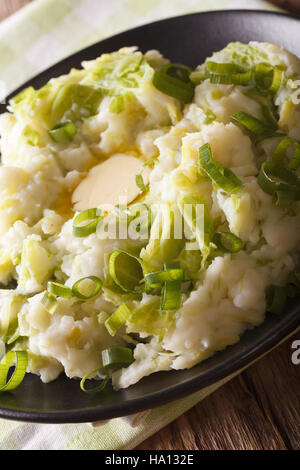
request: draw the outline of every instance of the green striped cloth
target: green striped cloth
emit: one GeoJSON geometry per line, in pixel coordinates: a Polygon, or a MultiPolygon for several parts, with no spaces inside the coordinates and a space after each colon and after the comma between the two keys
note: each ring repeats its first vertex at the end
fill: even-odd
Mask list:
{"type": "MultiPolygon", "coordinates": [[[[167,17],[207,10],[238,8],[277,9],[263,0],[206,0],[205,2],[197,0],[136,0],[34,0],[33,2],[0,24],[0,97],[11,91],[42,70],[74,52],[104,38],[133,27],[167,17]]],[[[230,377],[188,397],[158,408],[129,417],[114,419],[105,423],[50,425],[22,423],[0,420],[0,450],[53,450],[131,449],[179,416],[233,377],[230,377]]]]}

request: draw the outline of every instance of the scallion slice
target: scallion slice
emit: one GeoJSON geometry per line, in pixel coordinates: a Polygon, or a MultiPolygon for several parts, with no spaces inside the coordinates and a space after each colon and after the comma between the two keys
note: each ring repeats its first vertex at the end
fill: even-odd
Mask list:
{"type": "Polygon", "coordinates": [[[283,81],[284,75],[283,71],[277,67],[273,67],[268,64],[263,63],[259,63],[255,69],[254,76],[257,88],[260,92],[274,94],[279,90],[283,81]]]}
{"type": "Polygon", "coordinates": [[[207,70],[212,73],[223,74],[228,74],[243,73],[247,71],[245,68],[240,66],[240,65],[232,63],[221,63],[210,61],[206,61],[205,65],[206,65],[207,70]]]}
{"type": "MultiPolygon", "coordinates": [[[[163,310],[172,310],[180,308],[181,304],[181,281],[169,281],[164,283],[162,290],[161,296],[161,300],[160,309],[163,310]]],[[[180,269],[180,262],[174,262],[172,263],[168,263],[164,265],[165,270],[174,269],[180,269]]]]}
{"type": "Polygon", "coordinates": [[[158,160],[158,157],[153,157],[155,158],[152,158],[146,161],[143,165],[144,168],[155,164],[158,160]]]}
{"type": "Polygon", "coordinates": [[[146,190],[146,187],[144,182],[142,174],[137,174],[135,178],[136,184],[137,187],[143,192],[147,191],[146,190]]]}
{"type": "Polygon", "coordinates": [[[72,287],[72,292],[74,296],[82,300],[86,300],[90,299],[94,297],[99,293],[101,289],[103,284],[100,278],[99,278],[95,276],[88,276],[78,280],[72,287]],[[92,290],[91,287],[91,283],[92,285],[92,290]]]}
{"type": "Polygon", "coordinates": [[[44,295],[41,300],[41,302],[43,306],[48,312],[48,313],[52,314],[55,312],[58,305],[58,303],[55,295],[54,294],[47,291],[46,291],[44,295]]]}
{"type": "Polygon", "coordinates": [[[300,177],[293,171],[276,162],[264,162],[261,167],[258,179],[258,183],[262,190],[268,194],[275,196],[278,205],[283,201],[296,201],[300,200],[300,177]]]}
{"type": "Polygon", "coordinates": [[[207,143],[200,147],[199,152],[199,174],[203,170],[212,180],[218,187],[231,194],[235,194],[241,190],[243,186],[243,184],[237,176],[228,168],[219,162],[213,161],[212,156],[210,144],[207,143]]]}
{"type": "Polygon", "coordinates": [[[278,314],[282,313],[286,303],[287,294],[287,290],[286,287],[272,285],[268,288],[266,296],[267,306],[267,311],[273,313],[278,314]]]}
{"type": "Polygon", "coordinates": [[[80,386],[81,390],[87,393],[94,393],[103,391],[106,387],[110,377],[109,378],[109,374],[106,374],[105,378],[103,379],[101,384],[99,386],[89,389],[85,388],[85,383],[87,379],[88,379],[97,372],[101,370],[101,368],[96,368],[98,369],[93,370],[87,374],[83,377],[80,383],[80,386]]]}
{"type": "Polygon", "coordinates": [[[161,310],[172,310],[180,308],[181,302],[181,281],[175,281],[171,282],[166,282],[163,287],[162,291],[161,300],[161,304],[160,306],[161,310]]]}
{"type": "Polygon", "coordinates": [[[118,308],[105,322],[105,326],[107,330],[111,336],[115,336],[117,330],[125,324],[127,320],[131,317],[132,313],[125,303],[122,303],[118,308]]]}
{"type": "Polygon", "coordinates": [[[243,248],[244,244],[242,240],[238,237],[230,232],[215,232],[214,237],[213,235],[212,241],[220,250],[226,253],[234,253],[238,252],[243,248]]]}
{"type": "Polygon", "coordinates": [[[70,298],[72,297],[72,290],[68,287],[60,283],[49,281],[47,287],[48,293],[52,294],[57,297],[70,298]]]}
{"type": "Polygon", "coordinates": [[[181,65],[167,64],[163,68],[159,70],[154,72],[153,79],[152,81],[154,86],[163,93],[173,97],[184,103],[189,103],[193,100],[194,92],[195,87],[193,82],[189,78],[191,72],[189,68],[181,65]]]}
{"type": "Polygon", "coordinates": [[[224,84],[247,85],[250,81],[252,77],[252,72],[236,64],[230,63],[219,63],[211,61],[207,61],[205,65],[206,65],[205,73],[206,77],[210,79],[211,83],[218,84],[224,84]]]}
{"type": "Polygon", "coordinates": [[[77,130],[73,122],[71,121],[65,121],[67,122],[60,123],[53,128],[53,129],[48,131],[49,134],[52,139],[53,140],[58,143],[63,143],[73,139],[73,137],[77,134],[77,130]]]}
{"type": "Polygon", "coordinates": [[[287,159],[287,150],[292,146],[294,146],[294,151],[290,160],[288,164],[288,168],[296,170],[299,167],[300,163],[300,142],[296,141],[296,140],[289,137],[285,137],[287,138],[282,139],[275,151],[272,160],[278,162],[282,162],[286,157],[287,159]]]}
{"type": "Polygon", "coordinates": [[[87,393],[95,393],[103,391],[106,387],[109,381],[111,373],[115,370],[117,370],[124,367],[128,367],[133,361],[133,354],[131,348],[121,347],[111,347],[113,348],[106,349],[101,352],[102,363],[103,367],[95,369],[90,372],[81,380],[80,385],[81,390],[87,393]],[[89,389],[85,388],[85,381],[96,373],[101,371],[105,371],[106,375],[102,382],[99,386],[89,389]]]}
{"type": "Polygon", "coordinates": [[[164,271],[155,272],[151,273],[145,275],[145,279],[150,287],[156,287],[167,282],[181,281],[182,282],[190,280],[189,276],[184,269],[176,268],[172,268],[174,269],[168,269],[164,271]]]}
{"type": "Polygon", "coordinates": [[[28,362],[28,355],[26,351],[10,351],[3,357],[0,363],[0,392],[9,391],[15,389],[23,380],[26,373],[28,362]],[[8,381],[7,379],[9,370],[13,365],[14,360],[16,362],[15,369],[12,375],[8,381]]]}
{"type": "Polygon", "coordinates": [[[124,250],[115,250],[110,256],[108,266],[110,276],[117,285],[125,292],[134,293],[141,292],[142,289],[140,284],[143,279],[143,275],[142,260],[136,256],[124,250]]]}
{"type": "Polygon", "coordinates": [[[102,363],[104,369],[110,371],[117,370],[121,368],[128,367],[133,361],[133,354],[131,349],[126,347],[114,347],[107,349],[103,350],[101,354],[102,356],[102,363]]]}
{"type": "Polygon", "coordinates": [[[93,233],[95,233],[99,224],[100,224],[103,219],[103,215],[99,215],[100,211],[96,208],[88,209],[80,213],[74,218],[73,223],[73,235],[77,237],[86,237],[93,233]]]}
{"type": "Polygon", "coordinates": [[[275,128],[265,124],[261,121],[254,117],[248,114],[243,111],[239,111],[230,117],[236,121],[261,140],[273,137],[279,136],[282,134],[277,133],[275,128]]]}

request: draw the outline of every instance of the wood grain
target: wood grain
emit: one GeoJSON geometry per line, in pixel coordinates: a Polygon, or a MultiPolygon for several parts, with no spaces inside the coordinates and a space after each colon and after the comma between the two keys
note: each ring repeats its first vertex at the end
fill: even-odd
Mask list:
{"type": "Polygon", "coordinates": [[[197,449],[206,450],[275,450],[300,449],[300,366],[293,365],[291,361],[292,350],[291,346],[293,339],[299,339],[299,334],[286,342],[232,381],[201,402],[168,426],[141,444],[137,449],[182,449],[193,450],[197,449]]]}
{"type": "MultiPolygon", "coordinates": [[[[300,333],[295,338],[290,339],[241,375],[201,402],[175,421],[141,444],[138,449],[194,450],[198,449],[209,450],[275,450],[300,449],[300,365],[296,366],[292,364],[291,359],[292,350],[291,345],[294,339],[300,339],[300,333]]],[[[0,0],[0,21],[27,4],[33,0],[0,0]]],[[[275,0],[281,6],[291,6],[292,2],[300,10],[300,0],[275,0]]]]}

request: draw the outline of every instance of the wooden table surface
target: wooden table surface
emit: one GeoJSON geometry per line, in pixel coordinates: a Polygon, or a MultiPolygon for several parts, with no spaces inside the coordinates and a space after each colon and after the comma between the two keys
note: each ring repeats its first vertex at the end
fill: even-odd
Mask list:
{"type": "MultiPolygon", "coordinates": [[[[142,443],[137,449],[166,450],[192,450],[196,449],[237,450],[273,450],[300,449],[300,365],[293,365],[291,359],[293,350],[291,346],[293,341],[300,338],[300,333],[288,340],[274,351],[217,391],[194,407],[179,418],[156,434],[142,443]]],[[[31,1],[32,0],[0,0],[0,21],[31,1]]],[[[290,3],[283,0],[277,0],[277,3],[290,3]]]]}

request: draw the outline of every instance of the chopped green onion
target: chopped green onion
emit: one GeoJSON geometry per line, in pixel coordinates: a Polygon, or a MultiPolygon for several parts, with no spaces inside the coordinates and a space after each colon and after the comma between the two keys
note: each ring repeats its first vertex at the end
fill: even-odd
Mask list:
{"type": "Polygon", "coordinates": [[[229,74],[219,74],[211,73],[208,71],[206,71],[206,77],[209,78],[210,82],[214,84],[218,84],[231,85],[231,84],[238,85],[246,85],[250,82],[252,75],[251,71],[243,73],[229,74]]]}
{"type": "Polygon", "coordinates": [[[171,282],[166,282],[163,287],[162,291],[161,302],[161,307],[160,305],[161,310],[171,310],[180,308],[181,302],[181,281],[175,281],[171,282]]]}
{"type": "Polygon", "coordinates": [[[218,187],[231,194],[235,194],[243,188],[243,184],[240,180],[232,171],[222,164],[213,160],[211,150],[210,144],[206,143],[199,150],[199,174],[203,168],[206,173],[213,181],[218,187]]]}
{"type": "Polygon", "coordinates": [[[50,281],[49,280],[47,288],[48,292],[49,293],[54,295],[54,296],[66,298],[71,298],[72,296],[72,290],[68,287],[62,284],[50,281]]]}
{"type": "Polygon", "coordinates": [[[101,370],[102,369],[98,368],[94,370],[93,370],[87,374],[83,377],[80,383],[80,386],[81,390],[87,393],[94,393],[102,391],[105,389],[110,378],[108,374],[105,377],[100,385],[100,386],[89,389],[87,389],[85,388],[85,384],[86,380],[97,372],[101,370]]]}
{"type": "Polygon", "coordinates": [[[261,140],[274,137],[282,135],[274,131],[277,129],[268,125],[267,125],[261,121],[250,115],[242,111],[239,111],[231,116],[235,121],[236,121],[261,140]]]}
{"type": "Polygon", "coordinates": [[[228,74],[243,73],[247,71],[247,70],[239,65],[232,63],[221,63],[210,61],[206,61],[205,65],[206,65],[207,70],[212,73],[223,74],[228,74]]]}
{"type": "Polygon", "coordinates": [[[143,192],[147,191],[146,190],[146,186],[145,186],[142,174],[137,174],[135,178],[136,184],[137,187],[143,192]]]}
{"type": "Polygon", "coordinates": [[[289,162],[288,167],[291,169],[295,169],[295,170],[299,167],[300,163],[300,142],[296,141],[296,140],[289,137],[285,137],[287,138],[282,139],[275,151],[273,157],[273,161],[280,162],[286,158],[287,150],[292,146],[294,146],[294,151],[292,156],[289,162]]]}
{"type": "Polygon", "coordinates": [[[163,93],[173,97],[185,103],[189,103],[193,100],[194,92],[195,87],[193,82],[189,79],[190,73],[190,69],[184,66],[172,64],[169,64],[164,66],[161,70],[154,72],[153,79],[153,84],[157,89],[163,93]]]}
{"type": "MultiPolygon", "coordinates": [[[[169,281],[164,283],[162,290],[161,300],[161,304],[160,306],[161,310],[169,310],[178,309],[181,304],[181,281],[169,281]]],[[[180,269],[180,262],[174,262],[165,264],[165,270],[172,269],[180,269]]]]}
{"type": "Polygon", "coordinates": [[[73,139],[73,137],[77,134],[77,130],[73,122],[71,121],[67,121],[57,125],[51,130],[47,131],[52,139],[56,142],[61,143],[66,142],[73,139]]]}
{"type": "Polygon", "coordinates": [[[143,273],[142,262],[139,258],[132,254],[124,250],[115,250],[110,256],[108,270],[109,268],[109,273],[115,283],[125,292],[137,293],[142,291],[140,284],[143,278],[143,273]]]}
{"type": "Polygon", "coordinates": [[[283,71],[277,67],[273,67],[265,63],[261,63],[256,66],[254,76],[257,88],[260,92],[274,94],[279,90],[283,81],[284,75],[283,71]]]}
{"type": "Polygon", "coordinates": [[[273,313],[278,314],[282,313],[286,303],[287,293],[287,291],[285,287],[272,285],[268,288],[266,297],[267,303],[267,311],[273,313]]]}
{"type": "Polygon", "coordinates": [[[295,193],[288,191],[276,191],[274,194],[275,205],[280,206],[287,206],[293,203],[297,200],[295,196],[295,193]]]}
{"type": "Polygon", "coordinates": [[[92,209],[88,209],[80,213],[74,218],[73,225],[73,235],[77,237],[86,237],[93,233],[95,233],[97,229],[99,223],[103,220],[103,216],[99,215],[99,211],[96,207],[92,209]],[[88,222],[83,225],[81,225],[85,222],[88,222]]]}
{"type": "Polygon", "coordinates": [[[104,369],[110,371],[117,370],[121,368],[128,367],[133,361],[133,354],[131,349],[126,347],[111,347],[113,348],[106,349],[102,351],[102,363],[104,369]]]}
{"type": "Polygon", "coordinates": [[[276,108],[273,102],[267,97],[258,90],[254,88],[251,88],[244,92],[244,94],[252,99],[255,99],[261,106],[262,112],[268,124],[271,128],[277,129],[278,125],[278,117],[276,108]]]}
{"type": "Polygon", "coordinates": [[[252,75],[252,72],[236,64],[230,63],[218,63],[207,60],[205,73],[206,77],[210,79],[211,83],[218,84],[234,84],[247,85],[251,79],[252,75]]]}
{"type": "Polygon", "coordinates": [[[275,112],[272,111],[269,105],[265,105],[261,104],[263,114],[265,119],[270,127],[277,129],[278,125],[278,122],[275,115],[275,112]]]}
{"type": "Polygon", "coordinates": [[[46,291],[44,295],[41,300],[41,303],[43,306],[48,312],[48,313],[53,314],[55,311],[58,305],[58,303],[55,295],[46,291]]]}
{"type": "Polygon", "coordinates": [[[296,201],[300,200],[300,178],[295,172],[290,169],[283,167],[282,165],[275,162],[263,162],[258,178],[258,183],[262,190],[268,194],[275,196],[278,205],[283,201],[296,201]]]}
{"type": "Polygon", "coordinates": [[[26,351],[11,351],[6,354],[2,359],[0,363],[0,392],[9,391],[15,389],[23,380],[26,373],[28,362],[28,355],[26,351]],[[10,367],[12,366],[14,361],[16,361],[15,369],[12,375],[8,381],[7,379],[10,367]]]}
{"type": "Polygon", "coordinates": [[[103,391],[106,387],[109,381],[111,372],[119,369],[124,367],[128,367],[133,361],[133,354],[131,348],[121,347],[111,347],[113,348],[105,349],[101,353],[103,368],[98,368],[90,372],[81,380],[80,385],[81,390],[87,393],[94,393],[103,391]],[[85,388],[85,381],[98,372],[103,370],[106,371],[106,375],[102,382],[100,386],[89,389],[85,388]]]}
{"type": "Polygon", "coordinates": [[[213,235],[212,241],[219,249],[226,253],[235,253],[239,251],[243,248],[244,244],[242,240],[240,238],[229,232],[215,232],[214,237],[213,235]]]}
{"type": "Polygon", "coordinates": [[[168,269],[164,271],[155,272],[151,273],[145,275],[145,280],[147,281],[148,285],[152,287],[156,287],[167,282],[181,281],[181,282],[190,280],[190,278],[184,269],[174,268],[176,269],[168,269]]]}
{"type": "Polygon", "coordinates": [[[118,308],[105,322],[105,326],[107,330],[111,336],[115,336],[116,333],[119,328],[125,324],[127,320],[131,317],[132,313],[125,303],[122,303],[118,308]]]}
{"type": "Polygon", "coordinates": [[[158,157],[156,157],[151,159],[150,159],[146,161],[143,165],[143,167],[147,167],[153,165],[151,164],[155,164],[158,160],[158,157]]]}
{"type": "Polygon", "coordinates": [[[90,276],[79,279],[77,282],[76,281],[72,287],[72,292],[74,296],[82,300],[85,300],[90,299],[94,297],[98,294],[101,289],[103,284],[102,283],[101,279],[95,276],[90,276]],[[88,283],[87,282],[87,281],[91,281],[93,284],[93,288],[91,292],[91,288],[83,285],[88,283]],[[84,289],[86,293],[83,293],[83,289],[84,289]]]}

